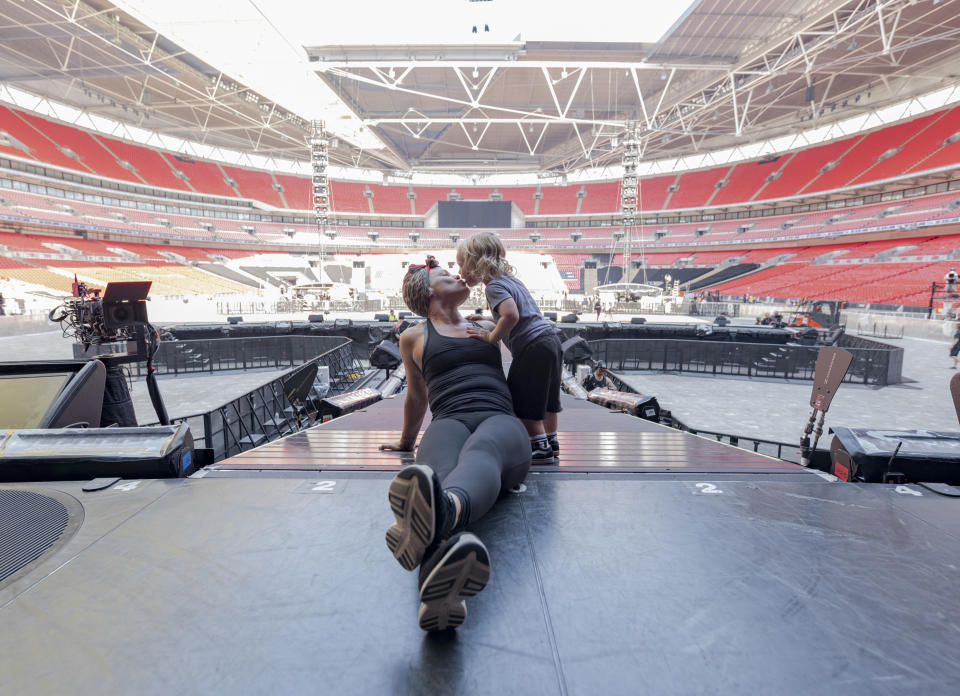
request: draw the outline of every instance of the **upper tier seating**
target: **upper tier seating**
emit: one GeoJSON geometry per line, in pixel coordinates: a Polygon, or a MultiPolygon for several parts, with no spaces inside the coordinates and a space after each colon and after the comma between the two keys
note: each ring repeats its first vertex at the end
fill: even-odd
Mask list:
{"type": "MultiPolygon", "coordinates": [[[[949,144],[944,142],[960,130],[960,107],[953,107],[845,139],[755,161],[675,174],[647,176],[640,180],[641,211],[719,206],[773,199],[867,183],[960,164],[960,140],[949,144]]],[[[253,198],[271,206],[308,210],[312,208],[310,178],[265,172],[200,161],[95,134],[30,113],[0,106],[0,143],[0,153],[131,182],[221,196],[253,198]],[[175,171],[181,171],[186,179],[176,176],[175,171]],[[284,187],[281,195],[273,185],[284,187]]],[[[456,187],[462,199],[486,199],[493,190],[515,203],[525,215],[614,214],[619,211],[619,181],[519,187],[456,187]]],[[[387,186],[349,182],[331,182],[334,212],[371,213],[384,214],[410,214],[407,194],[412,188],[403,184],[387,186]],[[364,193],[373,192],[372,202],[364,193]]],[[[422,215],[454,189],[448,186],[416,186],[415,214],[422,215]]]]}
{"type": "Polygon", "coordinates": [[[238,197],[237,192],[227,183],[225,174],[219,164],[193,159],[184,155],[179,155],[168,153],[163,153],[164,158],[173,170],[181,172],[192,189],[198,192],[230,197],[238,197]]]}
{"type": "Polygon", "coordinates": [[[271,174],[261,171],[244,169],[223,164],[223,170],[229,179],[234,181],[237,189],[242,197],[258,200],[276,208],[285,208],[284,203],[280,195],[274,187],[275,183],[271,174]]]}

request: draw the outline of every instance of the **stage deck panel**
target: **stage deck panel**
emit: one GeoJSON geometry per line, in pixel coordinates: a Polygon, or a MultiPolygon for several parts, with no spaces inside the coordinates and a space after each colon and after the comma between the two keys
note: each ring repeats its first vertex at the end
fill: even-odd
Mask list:
{"type": "Polygon", "coordinates": [[[918,488],[832,483],[811,476],[802,482],[759,473],[735,481],[532,473],[525,491],[505,497],[474,529],[491,550],[491,584],[468,604],[467,622],[452,636],[426,637],[417,626],[416,574],[402,571],[384,546],[383,533],[392,520],[386,500],[389,472],[343,472],[318,476],[127,482],[126,488],[83,494],[78,483],[23,485],[43,493],[55,488],[84,505],[83,525],[59,551],[0,589],[0,692],[15,694],[325,693],[338,694],[805,694],[955,694],[960,671],[956,640],[960,606],[950,599],[959,575],[960,523],[954,501],[918,488]]]}
{"type": "MultiPolygon", "coordinates": [[[[557,465],[543,468],[566,471],[629,471],[748,472],[792,473],[805,472],[802,467],[630,416],[563,395],[559,439],[561,451],[557,465]]],[[[403,396],[379,402],[362,412],[356,412],[221,461],[212,468],[219,471],[235,470],[395,470],[413,461],[413,453],[380,452],[379,445],[396,441],[402,425],[403,396]]]]}

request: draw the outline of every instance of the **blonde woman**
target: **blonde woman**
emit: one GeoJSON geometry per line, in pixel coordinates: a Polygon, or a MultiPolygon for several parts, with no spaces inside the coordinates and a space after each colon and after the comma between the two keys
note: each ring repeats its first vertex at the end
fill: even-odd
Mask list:
{"type": "Polygon", "coordinates": [[[511,265],[507,262],[505,249],[498,236],[490,232],[482,232],[460,241],[457,251],[457,259],[463,279],[471,286],[484,283],[487,302],[497,323],[492,330],[479,327],[468,329],[469,335],[492,344],[502,340],[514,356],[507,379],[512,397],[514,411],[526,428],[531,444],[532,464],[553,464],[560,451],[556,435],[560,400],[562,353],[561,344],[553,325],[545,319],[526,286],[515,276],[511,265]]]}
{"type": "Polygon", "coordinates": [[[415,464],[406,467],[394,478],[389,490],[389,502],[397,522],[386,531],[387,546],[407,571],[419,566],[420,607],[419,624],[426,631],[456,628],[466,617],[465,599],[482,591],[490,576],[489,554],[479,537],[463,530],[488,512],[500,496],[523,481],[530,467],[525,429],[513,413],[510,392],[504,375],[500,347],[479,342],[467,335],[471,328],[493,328],[492,323],[469,322],[462,317],[458,308],[471,294],[466,282],[442,269],[433,257],[428,257],[425,265],[411,265],[403,281],[403,299],[411,311],[427,319],[400,334],[400,350],[406,373],[407,387],[400,440],[380,447],[385,450],[412,451],[428,405],[433,418],[420,440],[415,464]]]}

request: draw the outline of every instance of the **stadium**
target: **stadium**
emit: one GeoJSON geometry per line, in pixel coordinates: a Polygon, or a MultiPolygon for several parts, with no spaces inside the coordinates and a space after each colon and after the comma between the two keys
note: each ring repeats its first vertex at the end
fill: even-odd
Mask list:
{"type": "MultiPolygon", "coordinates": [[[[227,3],[135,0],[0,0],[0,542],[1,685],[16,692],[314,690],[319,678],[341,693],[757,693],[952,693],[959,671],[949,643],[960,616],[945,598],[960,556],[952,498],[960,497],[960,378],[956,377],[960,203],[960,0],[687,0],[670,7],[605,0],[585,6],[494,0],[429,0],[402,6],[371,0],[361,10],[284,0],[227,3]],[[464,244],[481,231],[497,239],[533,308],[517,310],[559,343],[560,421],[520,418],[530,438],[552,436],[554,457],[507,485],[451,539],[483,539],[472,556],[427,550],[417,583],[399,572],[382,545],[391,510],[406,535],[396,487],[426,448],[380,446],[422,429],[411,420],[422,382],[438,398],[425,360],[428,343],[502,331],[489,280],[467,289],[464,244]],[[434,328],[440,314],[414,311],[408,281],[423,265],[463,284],[461,337],[434,328]],[[426,332],[423,363],[404,343],[405,331],[426,332]]],[[[505,329],[502,352],[517,418],[521,360],[505,329]]],[[[435,474],[425,504],[462,489],[435,474]]],[[[406,559],[388,530],[387,547],[406,569],[406,559]]],[[[484,387],[465,410],[485,412],[484,387]]]]}

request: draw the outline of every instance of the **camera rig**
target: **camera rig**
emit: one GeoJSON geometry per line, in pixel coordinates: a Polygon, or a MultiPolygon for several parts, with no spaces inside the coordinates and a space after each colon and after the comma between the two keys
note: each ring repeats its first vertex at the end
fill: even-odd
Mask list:
{"type": "Polygon", "coordinates": [[[148,321],[146,303],[152,281],[129,281],[108,283],[101,296],[100,289],[90,288],[75,276],[72,295],[49,313],[49,319],[61,326],[64,336],[74,338],[74,359],[99,359],[111,369],[125,363],[146,362],[148,391],[161,424],[168,425],[169,421],[157,384],[153,360],[159,348],[159,333],[148,321]]]}

